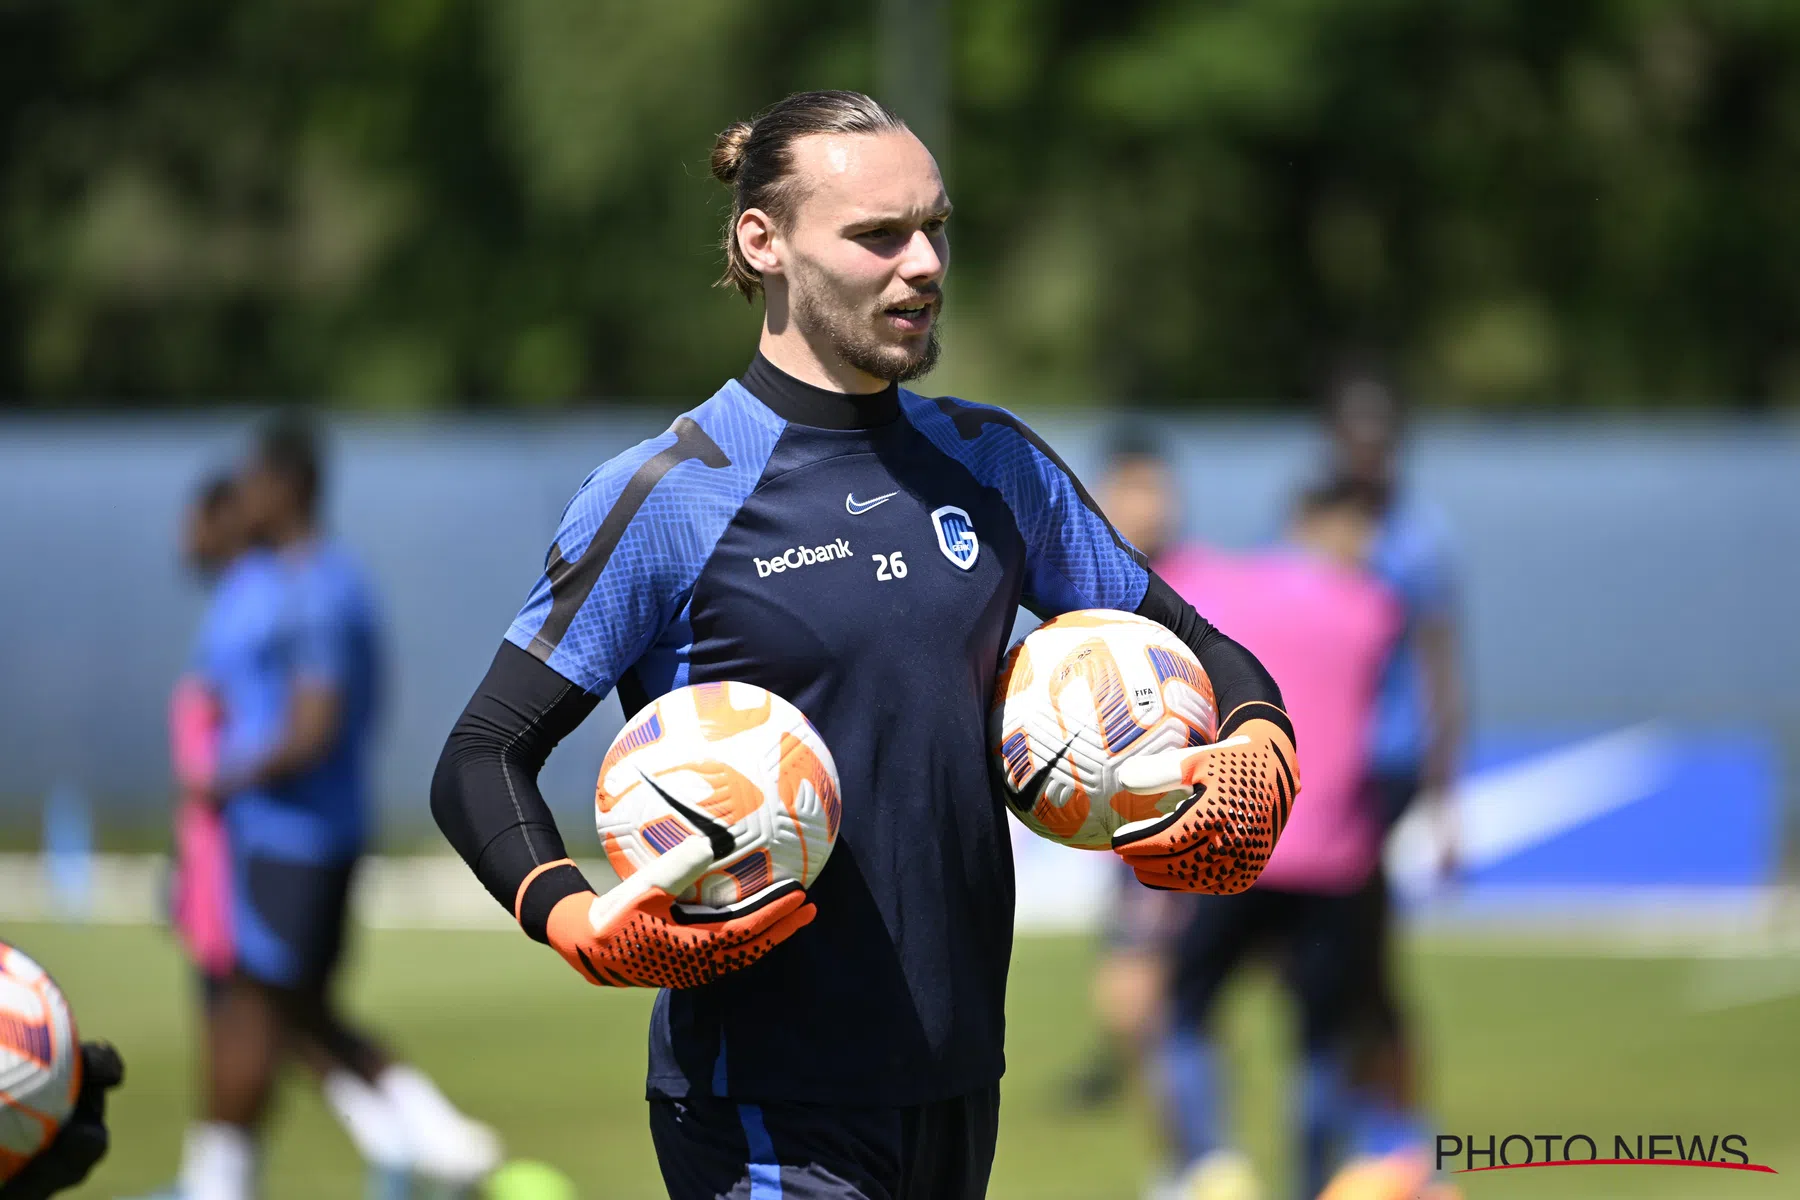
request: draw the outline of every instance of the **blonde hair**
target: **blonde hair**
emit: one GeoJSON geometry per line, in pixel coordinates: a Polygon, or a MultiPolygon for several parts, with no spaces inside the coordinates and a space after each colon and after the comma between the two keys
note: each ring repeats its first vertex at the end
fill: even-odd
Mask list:
{"type": "Polygon", "coordinates": [[[865,94],[851,91],[814,91],[791,94],[748,121],[734,123],[718,135],[710,158],[713,177],[732,190],[733,203],[723,228],[724,271],[715,286],[736,288],[749,301],[762,291],[761,276],[744,257],[736,235],[737,222],[747,209],[761,209],[779,224],[788,218],[797,195],[793,176],[792,143],[799,138],[815,134],[875,134],[907,130],[905,123],[889,109],[865,94]]]}

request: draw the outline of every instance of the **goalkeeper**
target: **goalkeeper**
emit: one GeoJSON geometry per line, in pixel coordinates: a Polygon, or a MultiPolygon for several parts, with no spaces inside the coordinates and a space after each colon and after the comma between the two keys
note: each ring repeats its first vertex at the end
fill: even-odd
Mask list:
{"type": "Polygon", "coordinates": [[[1272,849],[1299,786],[1292,730],[1269,674],[1153,576],[1047,445],[1006,411],[899,388],[934,366],[948,257],[949,203],[931,154],[891,112],[857,92],[796,94],[719,136],[711,165],[734,199],[725,231],[726,283],[766,307],[759,350],[746,372],[657,436],[598,468],[568,504],[539,579],[449,738],[431,787],[437,823],[497,901],[592,983],[663,987],[652,1016],[648,1087],[652,1136],[671,1196],[772,1198],[981,1197],[995,1146],[1014,891],[1004,804],[990,780],[984,726],[999,663],[1019,604],[1045,616],[1093,606],[1135,611],[1169,626],[1193,648],[1212,677],[1224,718],[1218,745],[1135,761],[1130,785],[1151,792],[1191,785],[1196,795],[1175,814],[1120,831],[1115,847],[1147,885],[1228,893],[1249,887],[1272,849]],[[638,875],[601,903],[568,855],[535,781],[546,755],[616,687],[627,715],[671,688],[718,679],[756,683],[794,702],[819,728],[840,767],[845,816],[835,852],[807,896],[791,881],[702,921],[671,910],[670,895],[710,864],[698,838],[665,857],[660,888],[638,875]]]}

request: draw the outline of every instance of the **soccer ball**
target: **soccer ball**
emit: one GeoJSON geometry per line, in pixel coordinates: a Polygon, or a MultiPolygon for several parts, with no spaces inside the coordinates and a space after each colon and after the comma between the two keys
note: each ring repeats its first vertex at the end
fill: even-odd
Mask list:
{"type": "Polygon", "coordinates": [[[838,773],[828,747],[806,717],[789,702],[760,687],[740,682],[712,682],[685,687],[665,694],[639,712],[618,734],[603,760],[596,791],[596,823],[608,861],[622,880],[691,836],[712,836],[719,861],[676,899],[682,903],[721,908],[747,900],[773,884],[791,879],[810,887],[834,845],[842,816],[838,773]]]}
{"type": "Polygon", "coordinates": [[[1193,653],[1169,629],[1143,617],[1114,610],[1085,610],[1064,614],[1038,627],[1010,651],[1000,673],[988,728],[995,767],[1003,779],[1003,791],[1023,825],[1052,841],[1080,848],[1106,849],[1119,826],[1170,812],[1190,793],[1185,789],[1154,796],[1136,795],[1119,789],[1117,767],[1136,754],[1203,745],[1216,739],[1215,699],[1211,682],[1193,653]]]}
{"type": "Polygon", "coordinates": [[[41,1149],[50,1142],[73,1109],[81,1085],[81,1054],[74,1020],[60,989],[34,961],[18,950],[0,942],[0,1183],[12,1177],[41,1149]]]}

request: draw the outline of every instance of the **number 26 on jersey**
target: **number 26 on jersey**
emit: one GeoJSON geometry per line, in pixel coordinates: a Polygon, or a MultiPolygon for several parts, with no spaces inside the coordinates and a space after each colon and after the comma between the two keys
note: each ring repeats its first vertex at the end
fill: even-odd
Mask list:
{"type": "Polygon", "coordinates": [[[902,551],[897,550],[889,554],[875,554],[871,555],[876,564],[876,577],[880,582],[907,578],[908,567],[902,556],[902,551]]]}

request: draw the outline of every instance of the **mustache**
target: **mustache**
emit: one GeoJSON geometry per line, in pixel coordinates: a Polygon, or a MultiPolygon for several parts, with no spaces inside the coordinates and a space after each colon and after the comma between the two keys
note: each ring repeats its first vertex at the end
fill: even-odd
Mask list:
{"type": "Polygon", "coordinates": [[[898,308],[907,308],[924,306],[941,307],[943,302],[943,291],[941,287],[935,286],[910,296],[891,301],[883,301],[882,312],[898,308]]]}

